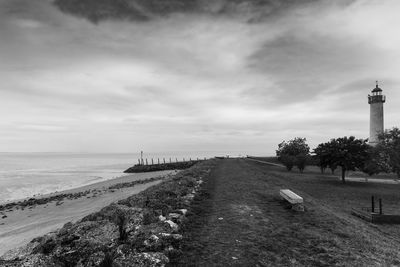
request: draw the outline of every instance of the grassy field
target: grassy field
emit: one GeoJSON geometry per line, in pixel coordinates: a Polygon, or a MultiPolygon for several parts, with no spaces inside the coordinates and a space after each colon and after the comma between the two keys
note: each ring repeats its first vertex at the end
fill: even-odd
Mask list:
{"type": "Polygon", "coordinates": [[[374,225],[351,215],[350,208],[370,205],[370,195],[383,199],[384,211],[400,213],[400,185],[395,185],[349,182],[344,185],[336,178],[329,174],[322,175],[317,168],[306,169],[304,173],[288,172],[283,168],[264,164],[244,159],[232,159],[228,160],[220,160],[206,180],[200,193],[196,196],[184,230],[185,238],[182,249],[182,256],[171,262],[171,266],[400,266],[400,225],[374,225]],[[279,198],[279,190],[283,188],[289,188],[304,198],[306,210],[304,213],[297,213],[289,209],[286,203],[279,198]]]}

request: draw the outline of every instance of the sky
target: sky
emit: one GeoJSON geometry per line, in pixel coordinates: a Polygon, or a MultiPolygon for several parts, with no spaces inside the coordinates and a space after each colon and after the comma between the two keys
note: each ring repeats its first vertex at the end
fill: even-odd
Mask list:
{"type": "Polygon", "coordinates": [[[51,0],[0,0],[0,152],[75,152],[130,153],[142,150],[150,152],[171,151],[215,151],[221,153],[260,155],[274,155],[279,143],[297,137],[305,137],[311,148],[332,138],[354,135],[358,138],[369,138],[369,107],[366,97],[374,87],[377,79],[387,98],[385,105],[385,128],[399,127],[400,101],[400,37],[398,33],[400,0],[295,1],[292,5],[279,5],[279,1],[271,1],[274,5],[256,9],[242,4],[232,11],[220,12],[219,6],[207,5],[205,9],[213,12],[180,12],[157,16],[144,21],[111,18],[93,22],[81,15],[62,12],[51,0]]]}

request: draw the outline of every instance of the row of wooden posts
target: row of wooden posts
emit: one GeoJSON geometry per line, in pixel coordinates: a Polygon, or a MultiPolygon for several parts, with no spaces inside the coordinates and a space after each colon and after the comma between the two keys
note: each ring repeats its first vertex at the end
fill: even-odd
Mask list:
{"type": "MultiPolygon", "coordinates": [[[[150,165],[148,164],[148,160],[147,158],[145,159],[141,158],[143,159],[138,159],[139,166],[140,165],[150,165]]],[[[160,164],[160,160],[158,157],[157,160],[156,164],[158,165],[160,164]]],[[[152,157],[151,161],[151,165],[154,165],[154,161],[152,157]]],[[[165,159],[164,157],[162,163],[165,164],[167,163],[165,159]]],[[[169,163],[172,163],[172,159],[170,157],[169,159],[169,163]]],[[[178,163],[178,159],[176,158],[175,157],[175,162],[178,163]]],[[[182,162],[184,162],[186,161],[184,157],[182,162]]],[[[193,161],[191,160],[193,159],[189,158],[189,162],[193,161]]],[[[195,160],[199,161],[200,159],[198,158],[195,160]]],[[[206,160],[206,158],[203,159],[206,160]]]]}

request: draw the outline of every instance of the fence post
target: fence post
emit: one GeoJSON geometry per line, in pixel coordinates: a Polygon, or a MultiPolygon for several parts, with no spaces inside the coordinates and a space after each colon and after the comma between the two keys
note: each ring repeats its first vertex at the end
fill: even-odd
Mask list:
{"type": "Polygon", "coordinates": [[[148,165],[148,161],[146,157],[146,165],[148,165]]]}
{"type": "Polygon", "coordinates": [[[141,159],[138,159],[139,165],[141,165],[140,160],[141,159]]]}
{"type": "Polygon", "coordinates": [[[383,214],[382,207],[382,200],[383,199],[379,198],[379,214],[382,215],[383,214]]]}
{"type": "Polygon", "coordinates": [[[374,196],[371,196],[371,212],[375,212],[375,207],[374,196]]]}
{"type": "Polygon", "coordinates": [[[169,158],[169,163],[172,163],[171,158],[169,158]]]}
{"type": "Polygon", "coordinates": [[[163,158],[163,162],[165,165],[165,158],[163,158]]]}
{"type": "Polygon", "coordinates": [[[153,158],[151,159],[152,165],[154,165],[153,158]]]}

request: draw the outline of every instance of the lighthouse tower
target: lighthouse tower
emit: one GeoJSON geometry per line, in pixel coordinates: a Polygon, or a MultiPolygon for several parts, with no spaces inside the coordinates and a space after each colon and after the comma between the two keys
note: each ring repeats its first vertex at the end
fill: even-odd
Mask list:
{"type": "Polygon", "coordinates": [[[382,93],[382,89],[378,87],[378,81],[376,81],[376,86],[372,91],[372,95],[368,95],[368,102],[370,105],[370,131],[369,144],[373,146],[375,146],[378,142],[378,135],[384,132],[384,118],[383,103],[385,103],[385,97],[382,93]]]}

